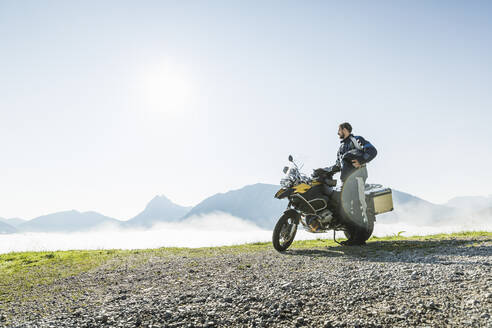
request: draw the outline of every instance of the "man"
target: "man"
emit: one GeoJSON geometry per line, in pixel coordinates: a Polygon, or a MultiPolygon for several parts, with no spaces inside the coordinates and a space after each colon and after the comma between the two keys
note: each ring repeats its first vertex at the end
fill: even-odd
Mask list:
{"type": "Polygon", "coordinates": [[[377,154],[376,148],[362,137],[352,135],[352,126],[346,122],[339,125],[338,132],[341,142],[337,155],[337,160],[334,167],[337,172],[341,170],[341,174],[340,178],[344,184],[348,177],[354,174],[363,178],[364,182],[367,178],[367,173],[366,164],[372,160],[377,154]]]}
{"type": "MultiPolygon", "coordinates": [[[[349,220],[349,224],[365,227],[368,221],[367,211],[367,205],[365,201],[365,182],[368,176],[366,166],[377,154],[376,148],[369,142],[360,136],[354,136],[352,133],[352,126],[346,122],[339,125],[338,134],[341,140],[341,144],[338,151],[336,164],[328,169],[323,169],[332,172],[337,172],[341,171],[342,189],[341,198],[341,203],[343,211],[342,215],[349,220]]],[[[318,220],[311,220],[308,224],[313,232],[316,232],[320,226],[318,220]]],[[[349,239],[345,244],[352,244],[349,239]]]]}
{"type": "MultiPolygon", "coordinates": [[[[352,133],[352,126],[346,122],[339,125],[338,134],[341,140],[341,144],[338,151],[336,164],[332,168],[334,172],[341,171],[342,189],[341,203],[345,217],[355,224],[365,228],[368,221],[367,211],[367,205],[365,199],[365,183],[368,176],[366,165],[377,155],[377,150],[372,144],[360,136],[354,136],[352,133]]],[[[350,239],[345,243],[350,244],[350,239]]]]}

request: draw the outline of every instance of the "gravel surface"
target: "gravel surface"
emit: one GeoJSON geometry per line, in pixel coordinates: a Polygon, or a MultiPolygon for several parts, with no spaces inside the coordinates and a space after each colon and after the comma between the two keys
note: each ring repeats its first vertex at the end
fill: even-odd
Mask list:
{"type": "Polygon", "coordinates": [[[77,276],[59,280],[55,285],[35,287],[27,296],[28,301],[9,303],[7,312],[0,314],[0,326],[15,327],[305,327],[492,327],[492,239],[488,237],[436,241],[376,241],[364,246],[293,249],[281,254],[272,249],[229,254],[219,251],[213,256],[179,255],[142,257],[137,254],[120,263],[109,262],[95,270],[77,276]]]}

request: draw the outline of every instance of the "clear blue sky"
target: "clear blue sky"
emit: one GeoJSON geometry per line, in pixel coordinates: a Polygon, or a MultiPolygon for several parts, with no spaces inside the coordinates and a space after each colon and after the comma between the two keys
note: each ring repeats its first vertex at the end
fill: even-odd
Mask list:
{"type": "Polygon", "coordinates": [[[182,205],[194,205],[207,196],[257,182],[278,183],[288,153],[304,161],[306,170],[333,164],[338,146],[337,125],[344,121],[352,122],[355,134],[362,135],[377,147],[380,155],[369,166],[369,182],[378,182],[440,204],[457,195],[488,195],[492,193],[492,158],[490,129],[492,124],[492,3],[488,1],[20,1],[0,1],[0,216],[29,218],[66,209],[93,210],[124,220],[137,214],[154,195],[163,194],[182,205]]]}

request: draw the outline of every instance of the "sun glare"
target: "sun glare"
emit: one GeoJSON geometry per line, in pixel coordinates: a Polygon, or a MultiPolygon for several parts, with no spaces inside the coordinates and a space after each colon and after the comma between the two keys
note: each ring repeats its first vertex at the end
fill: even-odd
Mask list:
{"type": "Polygon", "coordinates": [[[191,94],[191,83],[189,78],[185,72],[178,67],[168,64],[163,64],[148,70],[144,76],[141,87],[143,99],[146,107],[153,112],[164,113],[168,115],[175,115],[182,114],[190,104],[191,94]]]}

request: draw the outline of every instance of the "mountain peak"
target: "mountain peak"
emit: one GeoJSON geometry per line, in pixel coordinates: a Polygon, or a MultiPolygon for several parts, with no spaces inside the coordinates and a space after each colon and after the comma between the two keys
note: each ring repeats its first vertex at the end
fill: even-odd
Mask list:
{"type": "Polygon", "coordinates": [[[155,195],[151,201],[159,199],[161,199],[170,200],[164,195],[156,195],[156,197],[155,195]]]}
{"type": "Polygon", "coordinates": [[[181,206],[174,203],[164,195],[156,195],[146,206],[143,212],[142,212],[135,217],[128,221],[128,224],[144,225],[150,226],[152,223],[160,221],[163,222],[170,222],[179,220],[182,217],[190,210],[190,208],[181,206]]]}
{"type": "Polygon", "coordinates": [[[173,206],[178,206],[175,204],[165,196],[163,195],[156,195],[156,196],[152,198],[150,202],[147,204],[146,209],[146,210],[155,208],[159,208],[173,206]]]}

